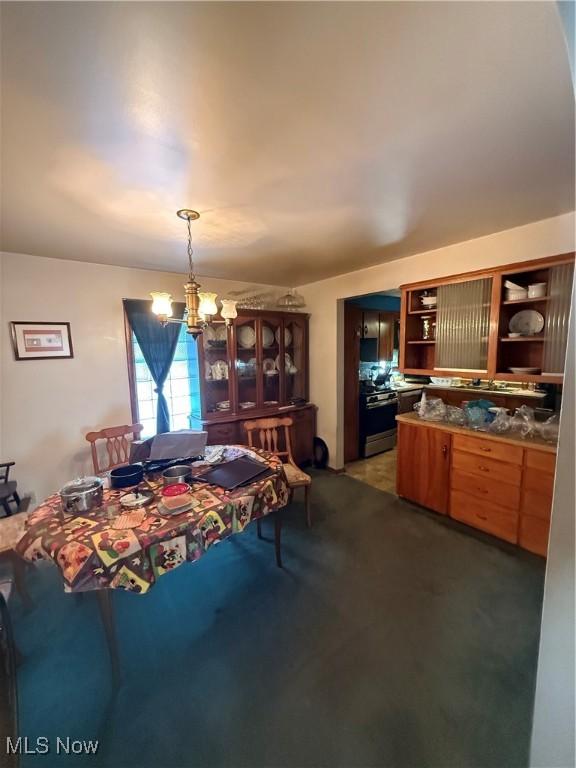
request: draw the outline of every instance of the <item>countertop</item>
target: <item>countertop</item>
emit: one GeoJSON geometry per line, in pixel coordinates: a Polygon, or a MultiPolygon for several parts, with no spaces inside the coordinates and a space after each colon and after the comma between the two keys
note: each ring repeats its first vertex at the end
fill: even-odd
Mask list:
{"type": "Polygon", "coordinates": [[[415,413],[398,414],[395,419],[402,423],[421,426],[427,428],[437,429],[454,434],[460,434],[481,439],[494,440],[500,442],[538,450],[549,453],[556,454],[557,450],[557,445],[545,442],[542,438],[525,438],[525,439],[508,434],[500,435],[489,432],[479,431],[443,422],[434,422],[423,420],[415,413]]]}

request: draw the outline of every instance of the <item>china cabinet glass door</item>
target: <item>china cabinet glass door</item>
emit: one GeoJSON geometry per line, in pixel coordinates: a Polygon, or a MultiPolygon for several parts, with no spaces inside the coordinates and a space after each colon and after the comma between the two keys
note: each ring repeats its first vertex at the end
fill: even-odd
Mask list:
{"type": "Polygon", "coordinates": [[[284,382],[285,401],[289,402],[294,398],[307,399],[306,364],[307,351],[306,346],[306,319],[295,316],[293,317],[285,317],[283,323],[284,333],[280,351],[281,361],[281,370],[284,382]]]}
{"type": "Polygon", "coordinates": [[[236,319],[234,332],[236,363],[236,371],[238,406],[238,411],[249,411],[258,407],[259,399],[258,373],[259,369],[259,352],[257,343],[258,337],[258,321],[253,317],[244,317],[236,319]]]}
{"type": "Polygon", "coordinates": [[[281,402],[280,379],[280,351],[281,319],[272,316],[261,319],[261,329],[262,359],[259,367],[262,385],[262,407],[267,408],[277,407],[281,402]]]}
{"type": "Polygon", "coordinates": [[[224,413],[230,413],[232,409],[231,396],[229,338],[228,328],[223,323],[208,326],[204,331],[201,337],[203,348],[201,377],[203,377],[204,406],[205,414],[224,413]]]}

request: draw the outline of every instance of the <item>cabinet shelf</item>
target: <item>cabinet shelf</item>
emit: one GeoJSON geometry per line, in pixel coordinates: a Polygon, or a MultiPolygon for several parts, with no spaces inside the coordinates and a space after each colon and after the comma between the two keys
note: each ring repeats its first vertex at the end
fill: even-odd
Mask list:
{"type": "Polygon", "coordinates": [[[432,345],[436,343],[436,341],[434,340],[410,340],[406,343],[413,345],[432,345]]]}
{"type": "Polygon", "coordinates": [[[546,296],[545,297],[529,298],[514,300],[509,300],[501,302],[504,305],[516,305],[529,304],[549,301],[550,297],[546,296]]]}
{"type": "Polygon", "coordinates": [[[434,308],[428,309],[411,310],[407,313],[410,315],[425,315],[434,314],[437,312],[437,308],[435,306],[434,308]]]}
{"type": "Polygon", "coordinates": [[[544,342],[546,339],[542,336],[525,336],[521,337],[517,337],[513,338],[507,337],[501,337],[499,341],[507,343],[521,342],[519,343],[526,342],[544,342]]]}

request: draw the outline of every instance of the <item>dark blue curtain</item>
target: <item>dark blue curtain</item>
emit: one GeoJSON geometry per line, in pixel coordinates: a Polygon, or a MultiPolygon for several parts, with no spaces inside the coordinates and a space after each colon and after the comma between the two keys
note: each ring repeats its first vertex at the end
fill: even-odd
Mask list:
{"type": "MultiPolygon", "coordinates": [[[[127,317],[155,383],[158,396],[157,409],[157,434],[170,432],[170,420],[167,402],[163,392],[163,388],[173,360],[181,327],[181,324],[169,323],[163,327],[151,310],[152,302],[148,300],[140,300],[124,299],[123,303],[127,317]]],[[[184,305],[174,305],[174,317],[182,317],[184,305]]]]}

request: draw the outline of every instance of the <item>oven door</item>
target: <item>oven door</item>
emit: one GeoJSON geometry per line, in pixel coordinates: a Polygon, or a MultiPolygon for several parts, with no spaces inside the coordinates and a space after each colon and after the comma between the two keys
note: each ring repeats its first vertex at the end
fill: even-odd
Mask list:
{"type": "Polygon", "coordinates": [[[376,403],[363,404],[360,410],[360,434],[364,439],[370,436],[387,432],[396,429],[396,416],[398,412],[398,402],[396,398],[388,400],[382,400],[376,403]]]}
{"type": "Polygon", "coordinates": [[[396,444],[396,435],[397,431],[395,418],[398,411],[398,404],[397,397],[389,400],[382,400],[376,403],[362,403],[360,410],[360,435],[360,455],[365,458],[394,448],[396,444]]]}

